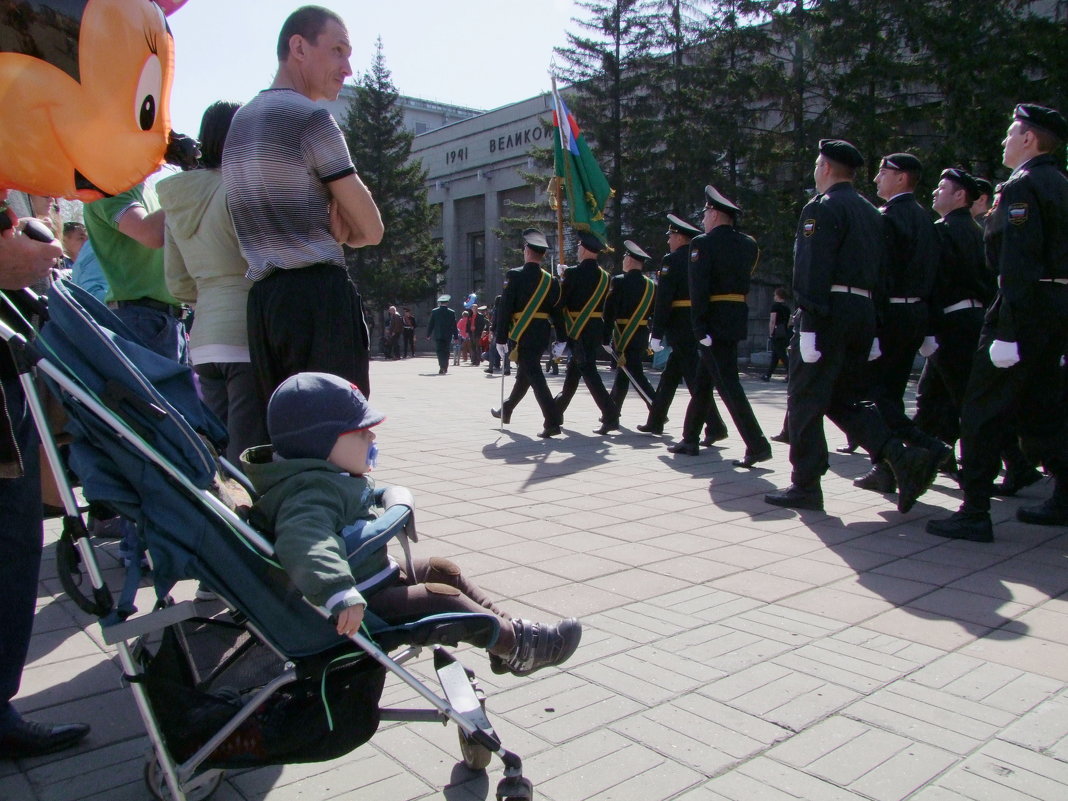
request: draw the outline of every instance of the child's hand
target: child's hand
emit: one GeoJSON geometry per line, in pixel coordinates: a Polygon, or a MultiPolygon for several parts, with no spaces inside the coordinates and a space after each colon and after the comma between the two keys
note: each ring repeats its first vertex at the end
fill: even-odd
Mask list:
{"type": "Polygon", "coordinates": [[[358,631],[362,623],[365,609],[365,605],[360,604],[343,609],[337,616],[337,633],[344,636],[350,636],[358,631]]]}

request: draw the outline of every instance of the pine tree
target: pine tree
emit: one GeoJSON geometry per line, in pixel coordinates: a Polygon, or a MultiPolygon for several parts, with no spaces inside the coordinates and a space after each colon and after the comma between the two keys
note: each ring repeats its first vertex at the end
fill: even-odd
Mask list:
{"type": "Polygon", "coordinates": [[[371,68],[361,76],[350,104],[343,130],[349,149],[361,177],[371,191],[381,214],[385,231],[380,245],[348,251],[348,266],[367,304],[377,309],[393,304],[421,302],[433,295],[447,269],[440,244],[434,243],[430,233],[434,225],[434,212],[427,201],[426,172],[419,160],[410,158],[414,135],[403,128],[403,115],[397,104],[398,94],[385,63],[382,44],[379,38],[371,68]]]}

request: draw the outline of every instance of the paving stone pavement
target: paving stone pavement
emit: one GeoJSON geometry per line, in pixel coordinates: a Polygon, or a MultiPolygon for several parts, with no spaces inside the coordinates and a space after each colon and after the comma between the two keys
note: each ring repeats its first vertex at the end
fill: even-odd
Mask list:
{"type": "MultiPolygon", "coordinates": [[[[1016,524],[1014,508],[1049,495],[1046,481],[994,506],[995,544],[951,543],[923,533],[924,520],[957,508],[960,491],[942,476],[907,516],[896,513],[894,500],[852,487],[851,479],[867,470],[866,458],[832,452],[845,438],[828,424],[832,466],[824,482],[826,513],[799,512],[766,506],[763,493],[788,484],[787,448],[776,443],[774,460],[750,471],[730,466],[745,450],[736,436],[691,458],[666,452],[671,439],[643,436],[644,404],[632,392],[623,407],[623,432],[597,437],[597,409],[582,389],[569,410],[563,437],[538,440],[541,419],[530,395],[502,431],[488,411],[500,403],[501,379],[464,364],[439,377],[432,357],[372,363],[373,403],[389,415],[379,432],[379,483],[409,486],[417,501],[418,553],[452,557],[513,614],[547,620],[574,614],[584,618],[584,642],[565,670],[548,669],[526,679],[490,674],[484,654],[468,647],[457,652],[488,692],[488,712],[508,748],[521,754],[537,798],[549,801],[793,801],[900,801],[1055,801],[1068,795],[1068,530],[1016,524]]],[[[81,747],[45,758],[0,763],[0,798],[21,801],[130,801],[149,797],[141,778],[148,741],[111,649],[103,645],[98,626],[61,595],[53,567],[57,522],[48,521],[35,633],[17,707],[38,720],[92,722],[93,732],[81,747]]],[[[470,772],[460,763],[454,726],[389,723],[350,756],[324,763],[229,772],[214,797],[220,801],[328,799],[481,801],[492,797],[502,770],[497,760],[486,774],[470,772]]],[[[766,434],[777,433],[784,415],[785,383],[749,378],[743,381],[766,434]]],[[[411,703],[412,693],[396,680],[387,683],[383,705],[411,703]]],[[[668,432],[678,436],[687,399],[684,389],[673,404],[668,432]]],[[[102,559],[114,565],[115,544],[106,543],[102,559]]],[[[175,595],[188,598],[195,589],[184,582],[175,595]]]]}

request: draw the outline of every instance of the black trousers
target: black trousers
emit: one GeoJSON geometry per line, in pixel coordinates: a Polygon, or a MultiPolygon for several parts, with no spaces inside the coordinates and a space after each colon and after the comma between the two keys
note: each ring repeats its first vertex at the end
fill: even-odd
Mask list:
{"type": "MultiPolygon", "coordinates": [[[[647,344],[641,342],[628,348],[624,352],[623,357],[626,369],[633,377],[634,382],[643,390],[650,399],[655,395],[655,389],[645,375],[643,369],[643,358],[648,348],[647,344]]],[[[619,414],[623,402],[627,395],[631,382],[626,373],[622,369],[617,367],[614,383],[609,394],[612,405],[619,414]]],[[[651,404],[643,399],[647,407],[651,409],[651,404]]]]}
{"type": "Polygon", "coordinates": [[[1068,419],[1062,396],[1060,359],[1068,346],[1068,287],[1055,284],[1040,284],[1035,290],[1034,311],[1027,319],[1016,319],[1020,362],[1011,368],[996,368],[990,360],[988,349],[995,336],[994,328],[985,324],[975,355],[962,409],[961,424],[961,483],[967,505],[976,510],[988,510],[993,482],[999,470],[1004,431],[1015,423],[1023,452],[1028,459],[1044,465],[1060,482],[1068,479],[1068,419]]]}
{"type": "Polygon", "coordinates": [[[568,341],[572,354],[566,366],[564,380],[560,391],[555,398],[556,409],[561,422],[581,379],[585,384],[598,407],[605,422],[617,422],[619,417],[618,407],[613,403],[598,371],[596,362],[599,346],[596,341],[588,337],[568,341]]]}
{"type": "Polygon", "coordinates": [[[516,377],[509,397],[504,402],[504,406],[510,414],[525,396],[528,390],[532,390],[542,412],[544,424],[547,427],[563,424],[563,415],[558,409],[547,383],[541,364],[541,355],[545,348],[539,345],[529,346],[521,343],[517,347],[516,377]]]}
{"type": "Polygon", "coordinates": [[[806,363],[800,358],[800,326],[795,326],[790,352],[788,395],[788,421],[793,484],[805,488],[815,488],[828,468],[828,454],[823,422],[825,415],[870,454],[873,462],[880,458],[890,439],[890,432],[874,403],[865,399],[868,395],[866,364],[875,330],[874,307],[869,299],[847,293],[832,293],[830,314],[823,329],[817,336],[817,348],[823,354],[817,362],[806,363]]]}
{"type": "Polygon", "coordinates": [[[451,353],[451,348],[452,342],[451,338],[435,338],[434,340],[436,357],[439,365],[439,370],[446,371],[449,365],[449,360],[451,353]]]}
{"type": "Polygon", "coordinates": [[[335,265],[318,264],[298,269],[278,270],[252,285],[248,299],[248,329],[250,356],[264,407],[277,386],[287,378],[300,372],[313,371],[334,374],[351,381],[369,398],[369,338],[359,294],[343,268],[335,265]]]}
{"type": "Polygon", "coordinates": [[[718,392],[734,424],[748,449],[755,449],[763,444],[765,438],[739,380],[737,365],[737,340],[714,340],[710,348],[698,346],[699,361],[696,372],[695,381],[683,426],[683,441],[697,442],[702,424],[708,419],[713,388],[718,392]]]}
{"type": "MultiPolygon", "coordinates": [[[[691,397],[695,386],[698,362],[697,347],[694,342],[688,341],[679,345],[672,342],[672,351],[661,375],[647,420],[647,426],[660,428],[664,426],[679,383],[684,380],[691,397]]],[[[710,436],[717,436],[727,431],[726,427],[721,417],[713,395],[709,394],[708,414],[705,424],[705,432],[710,436]]]]}
{"type": "Polygon", "coordinates": [[[788,371],[789,365],[788,361],[787,348],[789,340],[785,338],[781,339],[772,338],[770,341],[772,354],[768,369],[764,376],[769,378],[774,372],[780,362],[788,371]]]}
{"type": "Polygon", "coordinates": [[[919,380],[916,399],[917,410],[912,422],[923,431],[947,443],[955,443],[960,437],[960,417],[963,400],[982,328],[984,312],[983,308],[965,308],[943,316],[937,337],[939,348],[926,361],[919,380]]]}
{"type": "Polygon", "coordinates": [[[914,423],[904,412],[904,396],[918,349],[922,344],[927,331],[928,307],[925,302],[908,304],[889,304],[879,333],[881,356],[868,364],[871,397],[890,428],[898,436],[905,436],[913,429],[914,423]]]}

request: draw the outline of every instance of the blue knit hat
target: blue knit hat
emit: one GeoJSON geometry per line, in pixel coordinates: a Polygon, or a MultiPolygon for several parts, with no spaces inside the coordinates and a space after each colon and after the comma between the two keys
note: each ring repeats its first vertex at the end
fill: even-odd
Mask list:
{"type": "Polygon", "coordinates": [[[342,434],[375,426],[385,420],[385,415],[371,408],[361,391],[348,381],[337,376],[325,373],[305,372],[290,377],[276,388],[269,401],[267,413],[267,422],[270,438],[277,454],[286,459],[305,458],[326,459],[342,434]]]}

